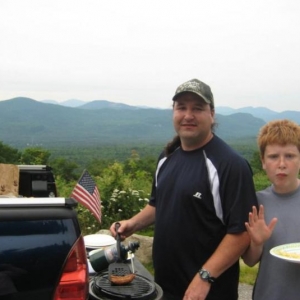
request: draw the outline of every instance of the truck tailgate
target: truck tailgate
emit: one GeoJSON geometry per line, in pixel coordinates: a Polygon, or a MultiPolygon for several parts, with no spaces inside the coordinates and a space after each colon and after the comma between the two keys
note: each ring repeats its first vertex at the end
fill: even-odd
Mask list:
{"type": "Polygon", "coordinates": [[[42,300],[53,299],[53,295],[61,274],[64,263],[72,247],[80,235],[80,230],[75,211],[71,208],[67,206],[50,206],[46,205],[36,206],[5,205],[1,207],[0,202],[0,299],[40,299],[42,300]]]}

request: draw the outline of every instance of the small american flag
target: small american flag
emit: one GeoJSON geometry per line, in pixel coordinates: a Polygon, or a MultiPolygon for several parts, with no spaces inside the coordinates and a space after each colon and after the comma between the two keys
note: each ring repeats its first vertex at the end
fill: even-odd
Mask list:
{"type": "Polygon", "coordinates": [[[82,173],[81,177],[73,190],[71,196],[73,198],[84,206],[91,211],[91,212],[97,220],[101,223],[101,203],[100,194],[96,185],[93,179],[87,171],[88,170],[84,170],[83,175],[82,173]]]}

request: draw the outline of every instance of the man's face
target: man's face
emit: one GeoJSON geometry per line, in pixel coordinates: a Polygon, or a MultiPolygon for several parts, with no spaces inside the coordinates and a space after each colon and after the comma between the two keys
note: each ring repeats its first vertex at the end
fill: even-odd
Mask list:
{"type": "Polygon", "coordinates": [[[181,140],[182,145],[184,150],[192,150],[200,147],[204,145],[212,138],[212,134],[211,128],[214,121],[214,110],[211,110],[210,106],[199,96],[195,94],[190,92],[186,92],[176,98],[176,101],[174,101],[173,114],[173,121],[174,127],[181,140]]]}
{"type": "Polygon", "coordinates": [[[262,165],[270,181],[273,183],[275,191],[279,193],[287,193],[295,190],[298,186],[298,176],[300,168],[300,153],[297,146],[291,144],[282,146],[282,145],[275,144],[273,145],[269,145],[266,147],[264,156],[262,160],[262,165]]]}

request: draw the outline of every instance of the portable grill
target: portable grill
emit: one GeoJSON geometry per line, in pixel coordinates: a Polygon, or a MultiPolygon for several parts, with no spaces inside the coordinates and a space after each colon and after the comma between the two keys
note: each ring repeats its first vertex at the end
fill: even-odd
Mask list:
{"type": "Polygon", "coordinates": [[[96,275],[90,282],[90,295],[91,299],[97,300],[124,299],[149,300],[157,300],[162,299],[163,293],[161,288],[154,282],[138,274],[137,273],[135,279],[131,283],[124,285],[112,285],[110,281],[108,272],[104,272],[96,275]]]}

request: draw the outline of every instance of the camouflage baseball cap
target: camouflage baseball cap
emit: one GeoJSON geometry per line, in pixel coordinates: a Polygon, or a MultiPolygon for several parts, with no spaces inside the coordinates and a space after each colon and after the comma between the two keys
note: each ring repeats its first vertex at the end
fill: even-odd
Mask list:
{"type": "Polygon", "coordinates": [[[173,98],[173,101],[175,101],[177,97],[181,94],[185,92],[191,92],[196,94],[200,96],[207,103],[214,107],[214,100],[213,95],[209,86],[197,79],[192,79],[180,85],[176,90],[175,94],[173,98]]]}

